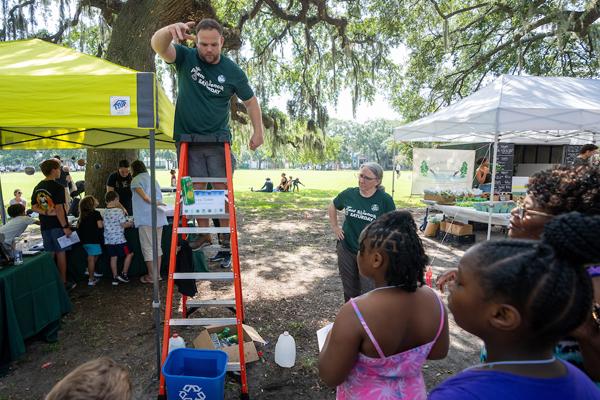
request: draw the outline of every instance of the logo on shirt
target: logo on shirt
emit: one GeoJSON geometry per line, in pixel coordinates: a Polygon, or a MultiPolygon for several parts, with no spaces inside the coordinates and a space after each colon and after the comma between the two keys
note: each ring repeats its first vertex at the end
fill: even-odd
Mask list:
{"type": "MultiPolygon", "coordinates": [[[[210,92],[215,94],[219,94],[224,91],[224,86],[217,84],[213,83],[212,80],[206,78],[202,73],[200,68],[196,66],[196,67],[192,68],[190,72],[190,76],[192,80],[203,86],[210,92]]],[[[220,79],[222,75],[218,77],[219,82],[221,82],[220,79]]],[[[225,79],[223,76],[223,81],[225,79]]]]}
{"type": "Polygon", "coordinates": [[[224,75],[219,75],[218,78],[217,77],[219,83],[223,83],[227,80],[226,79],[224,75]]]}
{"type": "Polygon", "coordinates": [[[120,116],[126,115],[130,115],[130,106],[131,108],[130,96],[110,96],[110,107],[111,115],[120,116]]]}
{"type": "Polygon", "coordinates": [[[37,192],[36,197],[36,203],[39,207],[47,212],[50,211],[54,210],[55,206],[51,196],[49,192],[45,190],[41,190],[37,192]]]}
{"type": "Polygon", "coordinates": [[[371,206],[371,210],[374,212],[375,212],[379,211],[379,207],[378,204],[374,204],[371,206]]]}

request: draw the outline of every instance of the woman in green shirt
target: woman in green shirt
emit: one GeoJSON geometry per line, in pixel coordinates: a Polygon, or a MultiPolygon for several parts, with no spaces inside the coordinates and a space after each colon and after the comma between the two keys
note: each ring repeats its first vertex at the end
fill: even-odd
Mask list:
{"type": "Polygon", "coordinates": [[[383,174],[383,169],[379,164],[372,162],[362,164],[358,176],[358,187],[348,188],[337,195],[328,208],[329,222],[337,240],[338,265],[343,286],[345,302],[375,288],[372,282],[359,274],[356,258],[358,250],[358,238],[363,229],[371,222],[387,212],[395,210],[395,206],[392,197],[386,193],[381,185],[383,174]],[[345,216],[343,227],[338,226],[337,210],[344,212],[345,216]]]}

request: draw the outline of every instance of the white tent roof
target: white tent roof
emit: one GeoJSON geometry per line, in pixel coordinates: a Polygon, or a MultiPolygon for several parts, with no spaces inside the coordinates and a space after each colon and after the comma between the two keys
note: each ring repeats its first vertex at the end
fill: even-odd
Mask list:
{"type": "Polygon", "coordinates": [[[399,141],[443,142],[448,141],[466,143],[493,141],[497,132],[501,141],[514,143],[581,144],[596,142],[596,138],[600,139],[600,80],[559,77],[539,77],[503,75],[486,87],[448,107],[421,119],[394,129],[394,138],[399,141]]]}

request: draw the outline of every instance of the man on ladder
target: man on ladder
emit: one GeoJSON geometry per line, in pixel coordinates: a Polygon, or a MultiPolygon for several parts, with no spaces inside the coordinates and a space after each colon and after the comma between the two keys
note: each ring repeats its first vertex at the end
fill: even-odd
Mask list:
{"type": "MultiPolygon", "coordinates": [[[[177,71],[178,95],[176,105],[174,129],[178,152],[182,141],[188,142],[188,175],[196,177],[210,177],[221,178],[226,176],[224,149],[222,142],[232,140],[229,126],[230,100],[235,94],[245,105],[253,127],[253,133],[248,147],[253,151],[263,143],[263,129],[260,105],[249,84],[246,74],[233,60],[221,54],[224,39],[222,26],[214,19],[203,19],[197,25],[193,22],[172,24],[162,28],[154,34],[151,44],[156,53],[166,62],[174,65],[177,71]],[[194,138],[197,134],[213,137],[217,143],[194,143],[194,138]],[[192,39],[196,44],[196,49],[173,43],[192,39]],[[196,36],[189,33],[195,26],[196,36]]],[[[221,243],[225,249],[210,260],[221,261],[221,266],[226,268],[231,266],[231,259],[229,247],[229,234],[222,234],[221,243]]],[[[193,247],[201,247],[212,242],[209,234],[205,234],[193,243],[193,247]]],[[[197,219],[198,227],[208,227],[209,219],[197,219]]],[[[225,183],[214,183],[213,189],[225,189],[225,183]]],[[[220,226],[225,227],[229,226],[229,219],[221,219],[220,226]]],[[[199,183],[197,189],[206,189],[206,183],[199,183]]]]}
{"type": "MultiPolygon", "coordinates": [[[[152,38],[152,47],[162,59],[175,65],[177,71],[178,89],[174,129],[178,152],[189,151],[179,154],[180,171],[194,178],[206,179],[197,188],[206,189],[206,181],[213,183],[213,189],[219,190],[226,189],[228,184],[229,214],[233,236],[233,271],[226,273],[174,273],[175,249],[178,234],[193,231],[206,233],[200,242],[211,243],[207,217],[197,219],[198,228],[179,227],[181,184],[178,183],[173,230],[163,337],[162,362],[164,363],[167,353],[167,343],[171,325],[208,325],[226,323],[236,325],[238,336],[243,338],[243,301],[237,245],[237,237],[232,174],[233,170],[233,156],[224,152],[230,149],[231,135],[229,125],[230,99],[235,95],[244,102],[253,126],[253,133],[248,147],[253,151],[263,143],[263,132],[261,111],[258,101],[249,85],[245,73],[229,58],[220,53],[224,42],[222,26],[212,19],[204,19],[195,26],[196,36],[189,34],[194,27],[194,22],[172,24],[157,31],[152,38]],[[234,283],[235,300],[198,300],[197,304],[229,306],[235,305],[236,318],[186,318],[186,296],[183,297],[183,319],[172,319],[173,279],[230,280],[234,283]],[[197,44],[195,49],[172,43],[191,39],[197,44]]],[[[240,352],[236,370],[240,370],[242,398],[248,399],[248,388],[242,340],[239,345],[240,352]]],[[[222,267],[230,267],[232,255],[229,245],[230,235],[223,232],[222,244],[228,250],[222,253],[222,267]]],[[[160,376],[159,399],[164,393],[164,377],[160,376]]],[[[220,227],[229,227],[229,219],[220,219],[220,227]]],[[[186,218],[182,216],[185,227],[186,218]]]]}

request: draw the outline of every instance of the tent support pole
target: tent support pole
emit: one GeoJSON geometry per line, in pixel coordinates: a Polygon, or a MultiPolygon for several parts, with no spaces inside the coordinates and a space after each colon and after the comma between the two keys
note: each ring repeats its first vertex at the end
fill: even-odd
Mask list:
{"type": "Polygon", "coordinates": [[[2,188],[1,177],[0,179],[0,203],[2,206],[2,208],[0,212],[1,216],[2,223],[3,225],[6,224],[6,214],[5,205],[2,192],[2,188]]]}
{"type": "Polygon", "coordinates": [[[151,202],[152,244],[152,253],[153,257],[152,264],[153,288],[153,300],[152,304],[155,324],[155,345],[157,361],[157,369],[156,371],[157,377],[160,377],[161,363],[160,320],[160,308],[159,283],[160,265],[158,265],[158,248],[157,225],[157,195],[156,190],[155,151],[155,130],[150,128],[149,135],[150,166],[151,182],[151,188],[150,192],[151,202]]]}
{"type": "MultiPolygon", "coordinates": [[[[394,145],[395,143],[393,155],[394,154],[392,162],[392,189],[391,194],[392,200],[394,197],[395,188],[396,170],[396,165],[397,151],[396,146],[397,148],[397,143],[394,139],[394,145]]],[[[392,130],[392,138],[393,136],[393,128],[392,130]]]]}
{"type": "MultiPolygon", "coordinates": [[[[494,139],[494,146],[492,176],[491,188],[490,193],[490,200],[493,205],[493,200],[495,191],[497,158],[497,154],[499,138],[499,134],[496,132],[494,139]]],[[[487,240],[489,241],[491,237],[492,217],[493,207],[489,207],[488,227],[487,232],[487,240]]]]}

